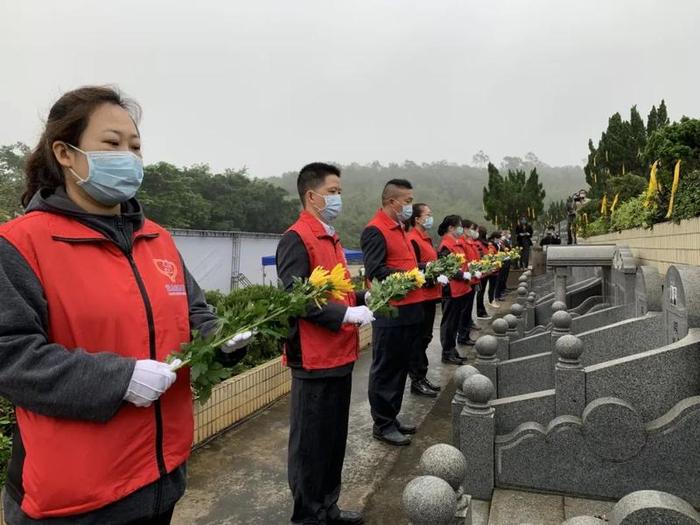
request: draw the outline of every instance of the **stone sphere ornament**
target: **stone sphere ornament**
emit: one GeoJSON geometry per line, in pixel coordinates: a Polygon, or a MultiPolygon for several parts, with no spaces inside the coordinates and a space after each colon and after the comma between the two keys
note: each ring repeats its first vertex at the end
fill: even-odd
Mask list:
{"type": "Polygon", "coordinates": [[[572,322],[572,318],[570,314],[566,311],[556,311],[552,317],[552,323],[554,328],[561,331],[567,331],[570,329],[572,322]]]}
{"type": "Polygon", "coordinates": [[[495,391],[494,385],[489,378],[481,374],[476,374],[466,379],[463,386],[463,391],[470,405],[482,406],[486,406],[494,395],[495,391]]]}
{"type": "Polygon", "coordinates": [[[516,303],[511,306],[511,313],[518,318],[522,316],[524,312],[524,308],[521,304],[517,303],[516,303]]]}
{"type": "Polygon", "coordinates": [[[575,335],[568,334],[559,338],[555,343],[555,348],[561,362],[571,364],[577,364],[584,349],[583,342],[575,335]]]}
{"type": "Polygon", "coordinates": [[[567,310],[567,307],[565,303],[561,301],[555,301],[554,303],[553,301],[551,308],[552,312],[563,311],[567,310]]]}
{"type": "Polygon", "coordinates": [[[464,365],[459,367],[454,373],[453,379],[454,383],[459,391],[462,391],[463,385],[467,378],[480,372],[474,367],[470,365],[464,365]]]}
{"type": "Polygon", "coordinates": [[[405,513],[411,523],[415,525],[435,525],[448,524],[453,521],[457,508],[457,497],[455,492],[447,481],[435,476],[421,476],[414,479],[407,484],[402,494],[402,505],[405,513]]]}
{"type": "Polygon", "coordinates": [[[508,322],[502,318],[498,318],[492,322],[492,328],[495,333],[502,336],[506,334],[508,327],[508,322]]]}
{"type": "Polygon", "coordinates": [[[508,329],[511,330],[515,330],[517,327],[517,323],[518,321],[516,316],[512,314],[508,314],[504,316],[503,315],[503,319],[508,325],[508,329]]]}
{"type": "Polygon", "coordinates": [[[478,338],[475,345],[475,349],[478,356],[483,358],[490,359],[494,358],[497,352],[498,348],[498,341],[495,336],[491,335],[485,335],[478,338]]]}
{"type": "Polygon", "coordinates": [[[431,476],[435,476],[448,482],[452,489],[456,492],[463,483],[466,477],[467,463],[464,456],[460,450],[453,446],[448,444],[436,444],[425,450],[420,459],[419,465],[419,469],[422,475],[431,476]]]}

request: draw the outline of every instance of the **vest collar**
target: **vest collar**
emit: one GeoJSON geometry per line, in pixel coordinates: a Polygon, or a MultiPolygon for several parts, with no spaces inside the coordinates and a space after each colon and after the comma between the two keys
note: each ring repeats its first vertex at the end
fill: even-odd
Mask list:
{"type": "Polygon", "coordinates": [[[385,226],[390,229],[397,229],[404,232],[403,227],[397,222],[389,217],[384,210],[380,208],[375,215],[375,218],[385,226]]]}
{"type": "Polygon", "coordinates": [[[460,239],[455,239],[451,234],[447,233],[442,237],[442,244],[448,247],[452,247],[456,246],[460,244],[460,239]]]}
{"type": "Polygon", "coordinates": [[[432,240],[430,236],[427,232],[421,232],[418,228],[414,228],[416,232],[416,236],[417,235],[424,240],[428,241],[432,243],[432,240]]]}
{"type": "MultiPolygon", "coordinates": [[[[49,225],[49,231],[53,239],[68,242],[95,242],[110,241],[110,239],[102,233],[94,229],[71,217],[56,214],[48,212],[47,217],[49,225]]],[[[146,220],[142,228],[135,232],[133,237],[134,239],[147,238],[154,238],[158,237],[160,233],[152,221],[146,220]]]]}
{"type": "Polygon", "coordinates": [[[326,226],[317,218],[307,211],[303,209],[298,220],[308,226],[314,235],[318,238],[329,238],[336,239],[338,235],[335,233],[331,235],[326,229],[326,226]]]}

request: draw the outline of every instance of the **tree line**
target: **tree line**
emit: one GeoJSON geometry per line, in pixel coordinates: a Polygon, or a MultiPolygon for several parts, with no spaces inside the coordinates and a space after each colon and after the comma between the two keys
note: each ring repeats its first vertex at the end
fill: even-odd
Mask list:
{"type": "MultiPolygon", "coordinates": [[[[150,218],[169,228],[282,233],[293,222],[300,208],[296,191],[296,171],[291,171],[279,177],[260,179],[251,177],[245,169],[215,172],[205,164],[182,167],[163,162],[146,165],[143,185],[137,196],[150,218]]],[[[380,196],[384,183],[393,178],[405,178],[413,183],[417,200],[430,204],[438,221],[447,214],[456,213],[476,221],[488,223],[493,219],[484,208],[482,188],[488,183],[489,170],[483,167],[453,164],[446,161],[420,164],[410,161],[399,164],[393,163],[386,165],[376,162],[364,165],[355,163],[341,166],[344,190],[342,214],[335,225],[347,247],[358,247],[361,232],[371,216],[380,206],[380,196]]],[[[0,146],[0,222],[22,214],[19,198],[23,190],[23,162],[30,149],[25,144],[0,146]]],[[[502,169],[524,170],[536,168],[542,183],[552,190],[548,194],[549,199],[563,199],[568,192],[574,191],[583,174],[580,166],[552,167],[540,161],[531,153],[524,158],[507,156],[500,165],[502,169]]]]}

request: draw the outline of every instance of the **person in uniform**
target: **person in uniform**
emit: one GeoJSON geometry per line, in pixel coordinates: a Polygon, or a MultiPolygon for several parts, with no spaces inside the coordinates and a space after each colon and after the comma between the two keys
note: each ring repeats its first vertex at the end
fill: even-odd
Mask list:
{"type": "MultiPolygon", "coordinates": [[[[405,446],[411,443],[410,435],[416,432],[416,426],[400,422],[397,418],[401,408],[409,364],[409,356],[422,332],[424,312],[423,303],[424,295],[421,289],[411,291],[404,299],[391,303],[398,311],[396,317],[380,317],[373,324],[373,357],[368,390],[371,413],[374,422],[373,437],[393,446],[405,446]]],[[[382,193],[382,206],[363,230],[361,240],[366,276],[370,280],[385,280],[391,273],[409,271],[419,265],[404,228],[404,222],[410,219],[413,213],[413,187],[409,181],[402,179],[393,179],[386,183],[382,193]]]]}
{"type": "MultiPolygon", "coordinates": [[[[288,459],[288,479],[294,502],[292,523],[337,525],[363,523],[361,513],[340,510],[337,504],[341,488],[341,474],[346,449],[353,366],[358,357],[359,345],[358,327],[374,321],[372,313],[364,304],[365,292],[351,292],[341,300],[332,299],[320,307],[311,307],[306,314],[292,320],[289,333],[284,345],[284,362],[291,368],[292,378],[288,459]]],[[[286,289],[291,289],[295,277],[308,278],[317,266],[330,271],[338,264],[346,265],[346,274],[349,278],[344,251],[332,223],[342,211],[341,183],[340,170],[334,166],[322,163],[311,163],[299,172],[297,186],[303,209],[298,219],[283,236],[278,246],[276,260],[278,277],[286,289]]]]}

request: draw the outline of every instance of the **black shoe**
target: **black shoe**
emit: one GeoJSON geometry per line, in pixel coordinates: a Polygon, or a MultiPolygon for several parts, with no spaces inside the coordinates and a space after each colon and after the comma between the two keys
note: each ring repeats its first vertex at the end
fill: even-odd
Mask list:
{"type": "Polygon", "coordinates": [[[384,433],[373,432],[373,437],[378,440],[391,445],[396,446],[405,446],[410,445],[411,439],[397,430],[395,428],[384,433]]]}
{"type": "Polygon", "coordinates": [[[469,339],[461,340],[458,341],[459,344],[465,346],[473,346],[475,345],[475,341],[470,338],[469,339]]]}
{"type": "Polygon", "coordinates": [[[482,314],[478,314],[477,317],[479,319],[487,320],[492,318],[493,317],[487,314],[488,313],[484,313],[482,314]]]}
{"type": "Polygon", "coordinates": [[[417,430],[417,426],[406,424],[399,423],[398,419],[395,423],[395,424],[397,428],[400,433],[406,435],[415,434],[417,430]]]}
{"type": "Polygon", "coordinates": [[[340,511],[340,515],[335,518],[327,518],[327,525],[360,525],[364,523],[363,515],[359,512],[351,511],[340,511]]]}
{"type": "Polygon", "coordinates": [[[431,389],[425,384],[421,381],[415,381],[411,383],[410,391],[414,394],[427,397],[437,397],[437,392],[431,389]]]}
{"type": "Polygon", "coordinates": [[[427,377],[422,380],[425,385],[429,388],[437,392],[441,391],[441,387],[427,379],[427,377]]]}
{"type": "Polygon", "coordinates": [[[442,357],[442,363],[449,364],[460,365],[464,364],[462,359],[456,356],[452,355],[453,356],[442,357]]]}

